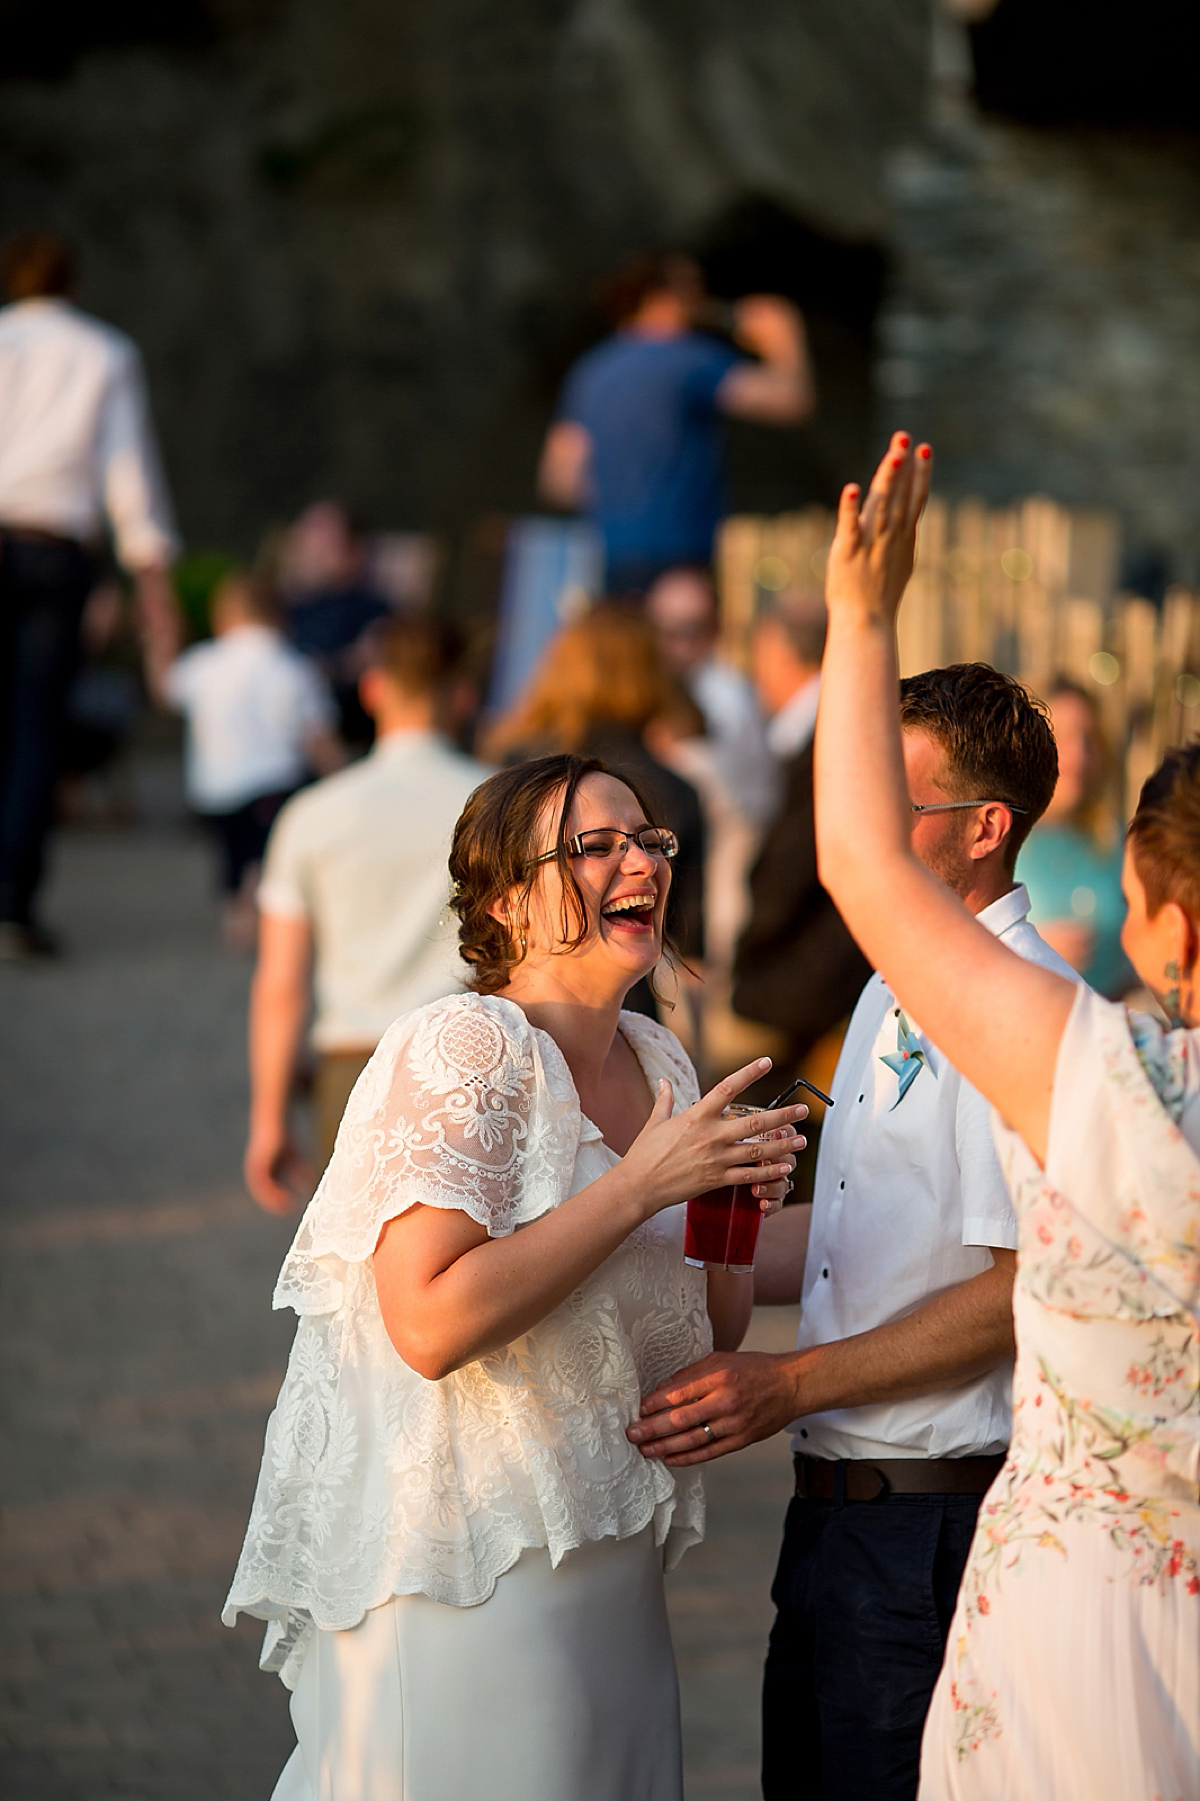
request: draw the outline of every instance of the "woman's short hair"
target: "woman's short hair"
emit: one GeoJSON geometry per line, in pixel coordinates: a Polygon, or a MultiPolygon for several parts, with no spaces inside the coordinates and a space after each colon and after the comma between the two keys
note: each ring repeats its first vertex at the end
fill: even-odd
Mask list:
{"type": "Polygon", "coordinates": [[[1047,710],[1021,683],[984,663],[961,663],[904,678],[901,683],[901,726],[926,732],[945,754],[948,791],[952,799],[998,799],[1017,809],[1006,844],[1006,866],[1012,871],[1019,849],[1053,797],[1058,778],[1057,749],[1047,710]]]}
{"type": "Polygon", "coordinates": [[[1153,918],[1167,901],[1177,902],[1194,920],[1200,920],[1200,738],[1168,751],[1160,765],[1143,784],[1136,811],[1127,831],[1136,870],[1144,890],[1148,915],[1153,918]]]}
{"type": "MultiPolygon", "coordinates": [[[[599,758],[564,754],[541,757],[500,771],[483,782],[470,797],[455,827],[449,863],[452,886],[451,908],[458,919],[461,957],[471,966],[470,988],[483,995],[501,991],[524,956],[519,933],[487,911],[497,900],[516,890],[519,916],[525,910],[539,871],[534,859],[554,847],[564,892],[561,925],[564,952],[577,948],[589,931],[586,907],[567,853],[566,825],[579,784],[590,774],[611,774],[632,791],[648,824],[658,824],[645,794],[627,774],[612,772],[599,758]],[[557,808],[553,846],[544,843],[547,810],[557,808]]],[[[665,940],[668,955],[673,947],[665,940]]]]}

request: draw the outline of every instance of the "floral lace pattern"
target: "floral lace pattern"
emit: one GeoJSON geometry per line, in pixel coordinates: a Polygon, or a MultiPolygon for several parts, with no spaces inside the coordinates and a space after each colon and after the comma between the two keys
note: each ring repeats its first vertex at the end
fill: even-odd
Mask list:
{"type": "MultiPolygon", "coordinates": [[[[1200,1160],[1178,1126],[1200,1089],[1191,1034],[1168,1034],[1081,989],[1060,1052],[1045,1172],[1015,1135],[998,1129],[998,1146],[1020,1222],[1021,1238],[1014,1306],[1019,1350],[1014,1382],[1014,1431],[1007,1463],[982,1505],[926,1742],[926,1756],[935,1737],[961,1766],[980,1758],[979,1788],[951,1781],[921,1793],[1009,1793],[1004,1757],[1033,1762],[1030,1697],[1018,1699],[1019,1669],[1041,1609],[1078,1611],[1087,1596],[1146,1596],[1191,1615],[1163,1629],[1161,1644],[1192,1645],[1191,1669],[1148,1668],[1144,1680],[1159,1694],[1200,1693],[1200,1347],[1200,1160]]],[[[1073,1729],[1071,1671],[1064,1670],[1059,1691],[1042,1699],[1061,1735],[1073,1729]]],[[[1137,1735],[1137,1694],[1105,1696],[1114,1733],[1137,1735]]],[[[1143,1657],[1152,1664],[1160,1636],[1132,1633],[1143,1657]]],[[[1091,1694],[1091,1719],[1104,1717],[1091,1694]]]]}
{"type": "MultiPolygon", "coordinates": [[[[276,1288],[276,1305],[295,1307],[300,1319],[284,1386],[271,1419],[251,1524],[223,1618],[247,1611],[273,1623],[264,1660],[289,1677],[311,1627],[348,1628],[391,1595],[418,1592],[459,1607],[480,1603],[527,1546],[547,1546],[554,1562],[589,1539],[633,1535],[651,1521],[672,1562],[703,1533],[703,1492],[697,1477],[644,1460],[624,1438],[643,1394],[711,1348],[704,1276],[682,1263],[682,1207],[648,1221],[535,1330],[435,1383],[405,1366],[386,1337],[370,1262],[382,1225],[414,1203],[461,1208],[497,1237],[519,1229],[601,1175],[616,1160],[581,1109],[559,1047],[504,999],[463,995],[421,1009],[394,1024],[354,1089],[328,1170],[301,1224],[276,1288]]],[[[621,1023],[651,1085],[671,1078],[678,1110],[698,1098],[694,1073],[673,1036],[641,1016],[624,1014],[621,1023]]]]}

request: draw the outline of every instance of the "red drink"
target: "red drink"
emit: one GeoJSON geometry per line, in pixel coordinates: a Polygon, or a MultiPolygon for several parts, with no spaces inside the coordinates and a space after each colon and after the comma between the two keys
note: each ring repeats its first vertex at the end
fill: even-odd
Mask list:
{"type": "Polygon", "coordinates": [[[753,1193],[751,1184],[725,1185],[692,1198],[686,1206],[685,1261],[693,1267],[727,1270],[737,1274],[753,1271],[757,1240],[762,1219],[759,1197],[753,1193]]]}

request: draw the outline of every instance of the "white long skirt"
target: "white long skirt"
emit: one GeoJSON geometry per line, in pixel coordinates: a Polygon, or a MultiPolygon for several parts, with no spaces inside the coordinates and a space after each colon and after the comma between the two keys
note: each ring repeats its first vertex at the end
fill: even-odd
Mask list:
{"type": "Polygon", "coordinates": [[[353,1630],[314,1633],[290,1703],[298,1744],[274,1791],[272,1801],[683,1801],[678,1687],[663,1590],[662,1554],[649,1527],[628,1541],[606,1539],[571,1552],[554,1571],[546,1550],[526,1550],[484,1604],[466,1609],[439,1604],[422,1595],[398,1597],[373,1610],[353,1630]]]}

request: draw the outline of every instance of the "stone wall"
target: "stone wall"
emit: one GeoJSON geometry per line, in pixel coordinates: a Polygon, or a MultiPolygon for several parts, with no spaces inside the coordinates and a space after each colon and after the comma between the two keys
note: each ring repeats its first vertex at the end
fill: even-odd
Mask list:
{"type": "Polygon", "coordinates": [[[1123,526],[1127,583],[1157,595],[1169,579],[1195,583],[1200,574],[1200,149],[1194,137],[1027,127],[982,115],[944,93],[927,132],[891,157],[888,180],[893,279],[881,322],[878,386],[884,425],[907,425],[936,443],[938,489],[953,499],[975,494],[994,506],[1039,492],[1066,506],[1113,509],[1123,526]]]}
{"type": "MultiPolygon", "coordinates": [[[[454,529],[478,514],[529,505],[535,456],[563,366],[597,326],[587,307],[588,285],[621,253],[662,240],[699,243],[751,197],[837,242],[880,241],[888,228],[881,159],[898,136],[916,130],[925,107],[926,0],[609,0],[447,0],[433,9],[410,0],[219,0],[190,10],[185,43],[97,43],[103,29],[0,83],[0,232],[48,222],[80,247],[84,304],[133,333],[145,349],[174,491],[188,541],[250,548],[263,524],[322,492],[341,494],[379,526],[454,529]]],[[[831,432],[827,479],[847,475],[860,457],[834,382],[813,433],[831,432]]]]}

